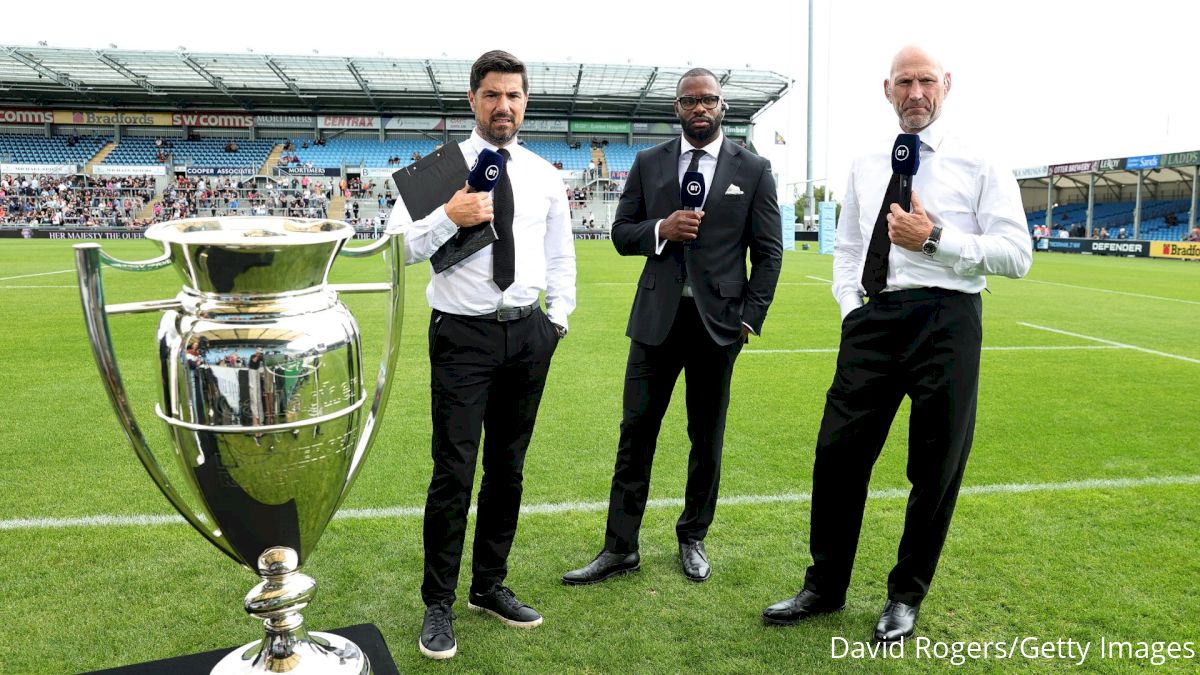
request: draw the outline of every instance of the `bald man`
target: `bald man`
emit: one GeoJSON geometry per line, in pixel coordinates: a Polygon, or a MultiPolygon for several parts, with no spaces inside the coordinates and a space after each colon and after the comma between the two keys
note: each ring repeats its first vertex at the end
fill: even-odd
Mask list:
{"type": "Polygon", "coordinates": [[[920,163],[912,184],[911,213],[901,209],[899,181],[893,180],[886,137],[876,152],[853,162],[837,231],[832,288],[842,316],[840,349],[819,432],[813,474],[810,544],[811,560],[801,593],[764,609],[763,618],[768,624],[785,625],[843,609],[857,546],[871,472],[903,397],[911,399],[907,476],[912,485],[896,562],[887,581],[887,600],[873,635],[877,642],[895,642],[913,636],[920,605],[929,589],[947,534],[973,438],[982,333],[981,291],[986,288],[986,273],[1018,278],[1028,273],[1032,249],[1018,188],[1013,175],[949,134],[939,119],[952,82],[951,75],[926,50],[911,46],[896,53],[882,93],[895,110],[902,133],[920,135],[920,163]]]}

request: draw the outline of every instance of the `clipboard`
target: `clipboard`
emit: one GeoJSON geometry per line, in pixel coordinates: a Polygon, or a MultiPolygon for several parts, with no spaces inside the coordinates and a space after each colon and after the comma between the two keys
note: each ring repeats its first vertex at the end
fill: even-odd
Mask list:
{"type": "MultiPolygon", "coordinates": [[[[469,171],[458,142],[449,142],[429,155],[393,173],[393,180],[412,220],[419,220],[446,203],[466,183],[469,171]]],[[[434,273],[441,273],[494,242],[498,238],[491,223],[484,223],[476,226],[459,228],[458,233],[439,248],[429,259],[434,273]]]]}

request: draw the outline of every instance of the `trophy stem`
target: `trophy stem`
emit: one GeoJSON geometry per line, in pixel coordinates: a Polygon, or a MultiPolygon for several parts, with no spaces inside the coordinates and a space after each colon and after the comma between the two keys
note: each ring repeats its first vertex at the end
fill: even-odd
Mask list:
{"type": "Polygon", "coordinates": [[[248,644],[227,655],[213,670],[213,674],[242,673],[291,673],[295,675],[314,673],[344,673],[356,675],[369,675],[371,668],[366,655],[352,642],[335,634],[307,632],[300,612],[315,597],[316,583],[312,578],[299,572],[298,555],[292,548],[274,547],[264,551],[257,561],[260,576],[264,578],[245,598],[246,612],[263,621],[266,633],[260,641],[248,644]]]}

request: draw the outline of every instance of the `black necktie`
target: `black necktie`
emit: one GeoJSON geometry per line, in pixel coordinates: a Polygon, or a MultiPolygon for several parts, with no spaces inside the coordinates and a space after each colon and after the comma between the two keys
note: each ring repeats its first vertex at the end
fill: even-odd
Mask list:
{"type": "Polygon", "coordinates": [[[702,149],[691,149],[692,157],[688,166],[685,172],[694,172],[698,170],[699,161],[704,152],[702,149]]]}
{"type": "Polygon", "coordinates": [[[890,205],[900,201],[901,178],[899,174],[893,174],[886,190],[881,208],[876,220],[865,258],[861,281],[867,296],[874,297],[884,289],[887,283],[888,261],[891,243],[888,233],[887,217],[890,213],[890,205]]]}
{"type": "MultiPolygon", "coordinates": [[[[515,275],[515,248],[513,238],[513,228],[514,206],[512,186],[508,170],[502,171],[494,190],[494,217],[493,224],[498,239],[493,245],[493,280],[500,290],[504,291],[513,283],[515,275]]],[[[502,148],[498,151],[507,161],[511,158],[508,149],[502,148]]]]}

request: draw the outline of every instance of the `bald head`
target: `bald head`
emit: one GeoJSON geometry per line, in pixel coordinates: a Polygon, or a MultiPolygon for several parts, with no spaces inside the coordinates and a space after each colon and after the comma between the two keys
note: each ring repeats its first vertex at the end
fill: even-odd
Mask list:
{"type": "Polygon", "coordinates": [[[901,49],[894,57],[888,79],[884,81],[885,95],[896,111],[901,128],[907,133],[917,133],[937,120],[940,115],[942,103],[951,88],[951,75],[945,71],[940,62],[921,47],[910,45],[901,49]]]}

